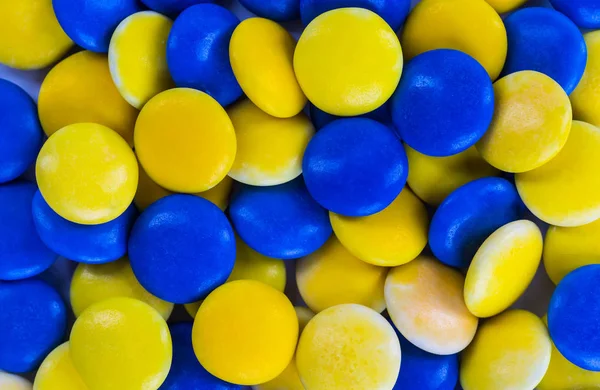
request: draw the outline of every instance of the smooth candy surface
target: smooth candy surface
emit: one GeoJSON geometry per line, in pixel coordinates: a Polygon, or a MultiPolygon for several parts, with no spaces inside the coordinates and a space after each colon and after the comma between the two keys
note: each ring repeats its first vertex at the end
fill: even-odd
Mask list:
{"type": "Polygon", "coordinates": [[[434,156],[450,156],[466,150],[480,139],[489,127],[494,111],[494,94],[492,84],[484,68],[474,59],[468,55],[456,50],[438,49],[418,55],[406,65],[402,78],[392,99],[391,108],[393,121],[404,142],[414,149],[424,154],[434,156]]]}
{"type": "Polygon", "coordinates": [[[367,9],[376,13],[386,21],[394,31],[399,29],[410,12],[411,0],[316,0],[300,0],[300,12],[302,21],[305,26],[309,24],[314,18],[323,13],[334,9],[341,8],[355,7],[367,9]]]}
{"type": "Polygon", "coordinates": [[[300,15],[300,0],[240,0],[240,3],[247,9],[258,16],[280,22],[295,20],[300,15]]]}
{"type": "Polygon", "coordinates": [[[141,0],[146,6],[153,10],[169,16],[175,16],[186,9],[194,5],[198,4],[209,3],[213,3],[215,0],[141,0]]]}
{"type": "Polygon", "coordinates": [[[395,33],[383,19],[371,11],[360,8],[343,8],[330,11],[316,17],[306,28],[299,39],[294,56],[294,69],[301,87],[311,103],[327,113],[340,116],[354,116],[364,114],[374,110],[383,105],[393,93],[399,81],[403,65],[402,49],[395,33]]]}
{"type": "Polygon", "coordinates": [[[581,28],[596,29],[600,27],[600,4],[593,0],[550,0],[551,5],[557,10],[565,15],[581,28]]]}
{"type": "Polygon", "coordinates": [[[499,13],[505,13],[516,9],[523,5],[528,0],[485,0],[490,5],[499,13]]]}
{"type": "Polygon", "coordinates": [[[83,381],[74,366],[71,358],[70,351],[69,342],[65,342],[53,350],[44,360],[38,370],[35,377],[34,386],[35,390],[89,390],[83,381]]]}
{"type": "Polygon", "coordinates": [[[32,384],[27,380],[19,376],[3,372],[0,372],[0,387],[4,390],[32,390],[32,384]]]}
{"type": "MultiPolygon", "coordinates": [[[[346,117],[342,117],[329,114],[310,104],[310,118],[316,129],[319,130],[334,121],[346,117]]],[[[358,117],[371,119],[393,128],[393,123],[392,123],[389,100],[387,102],[375,110],[358,116],[358,117]]]]}
{"type": "Polygon", "coordinates": [[[600,127],[600,84],[596,83],[600,75],[600,32],[594,31],[584,34],[584,37],[588,53],[586,67],[583,75],[579,83],[570,96],[574,119],[586,122],[600,127]]]}

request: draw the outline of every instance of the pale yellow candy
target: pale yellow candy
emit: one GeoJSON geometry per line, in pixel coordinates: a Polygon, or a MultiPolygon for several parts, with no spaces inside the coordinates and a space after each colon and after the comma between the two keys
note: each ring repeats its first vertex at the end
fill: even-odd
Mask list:
{"type": "Polygon", "coordinates": [[[315,315],[316,314],[309,309],[305,307],[294,306],[299,323],[299,334],[301,334],[304,329],[309,322],[315,315]]]}
{"type": "Polygon", "coordinates": [[[486,2],[492,6],[498,13],[505,13],[516,9],[524,4],[528,0],[486,0],[486,2]]]}
{"type": "Polygon", "coordinates": [[[31,390],[32,386],[29,381],[19,376],[4,372],[0,371],[0,389],[5,390],[31,390]]]}
{"type": "Polygon", "coordinates": [[[573,92],[571,93],[570,98],[572,105],[574,119],[586,122],[600,127],[600,84],[598,81],[600,77],[600,31],[593,31],[584,34],[587,50],[587,61],[584,73],[579,83],[573,92]]]}
{"type": "MultiPolygon", "coordinates": [[[[76,370],[71,359],[70,353],[69,342],[65,342],[53,350],[44,360],[37,372],[34,383],[34,390],[87,390],[88,388],[85,384],[76,370]]],[[[5,388],[0,385],[1,390],[5,388]]]]}

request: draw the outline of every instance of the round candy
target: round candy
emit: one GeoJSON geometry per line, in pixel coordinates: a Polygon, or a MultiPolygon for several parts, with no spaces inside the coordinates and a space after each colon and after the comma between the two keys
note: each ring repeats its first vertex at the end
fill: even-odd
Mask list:
{"type": "Polygon", "coordinates": [[[308,117],[302,112],[291,118],[277,118],[269,115],[262,111],[249,100],[244,99],[227,110],[234,127],[238,146],[233,166],[229,172],[229,176],[239,182],[257,186],[271,186],[285,183],[298,177],[302,172],[302,157],[308,144],[314,133],[314,128],[308,117]]]}
{"type": "Polygon", "coordinates": [[[132,267],[136,277],[144,288],[156,296],[169,302],[180,303],[190,303],[203,298],[214,289],[225,282],[233,269],[236,252],[235,239],[231,225],[221,210],[209,201],[190,195],[171,195],[154,203],[143,212],[134,225],[129,242],[129,255],[132,267]]]}
{"type": "Polygon", "coordinates": [[[385,298],[388,312],[394,324],[403,336],[420,349],[438,355],[449,355],[462,351],[472,340],[477,330],[478,320],[467,308],[463,299],[464,276],[457,271],[428,256],[421,256],[407,264],[391,269],[385,283],[385,298]]]}
{"type": "Polygon", "coordinates": [[[494,112],[494,95],[492,83],[484,68],[474,59],[466,54],[455,50],[437,49],[418,55],[406,65],[403,76],[392,99],[391,107],[393,122],[405,143],[421,153],[432,156],[449,156],[464,151],[476,143],[488,129],[494,112]]]}
{"type": "Polygon", "coordinates": [[[507,50],[507,44],[506,31],[502,20],[495,10],[483,0],[456,0],[452,1],[444,0],[420,1],[410,14],[405,23],[401,41],[405,56],[409,59],[427,51],[444,48],[462,51],[479,61],[486,70],[492,80],[496,79],[500,73],[505,61],[507,50]]]}
{"type": "Polygon", "coordinates": [[[293,59],[295,43],[293,38],[284,28],[273,21],[261,18],[251,18],[240,23],[235,30],[231,38],[229,49],[231,65],[236,78],[244,92],[253,103],[269,115],[281,118],[287,118],[295,116],[302,110],[306,103],[306,99],[296,79],[293,66],[293,59]]]}
{"type": "Polygon", "coordinates": [[[186,9],[175,21],[168,38],[167,47],[167,62],[170,74],[178,87],[187,87],[196,89],[206,92],[223,106],[229,105],[235,101],[242,95],[242,91],[233,73],[229,58],[229,41],[234,30],[239,23],[239,19],[227,9],[213,4],[199,4],[186,9]]]}
{"type": "Polygon", "coordinates": [[[26,92],[16,85],[4,79],[0,79],[0,183],[5,183],[17,178],[26,171],[29,166],[33,163],[42,144],[42,133],[36,110],[36,105],[26,92]]]}
{"type": "Polygon", "coordinates": [[[53,350],[63,338],[66,328],[66,308],[60,296],[56,290],[44,282],[33,279],[11,282],[0,281],[0,341],[0,370],[16,373],[25,373],[36,369],[49,352],[53,350]]]}
{"type": "Polygon", "coordinates": [[[332,237],[327,243],[314,253],[298,261],[296,265],[296,279],[299,291],[304,301],[314,312],[320,312],[330,307],[345,303],[359,304],[369,307],[378,312],[385,310],[384,285],[388,269],[366,263],[355,257],[343,247],[336,237],[332,237]]]}
{"type": "Polygon", "coordinates": [[[71,358],[70,351],[69,342],[65,342],[53,350],[44,360],[38,370],[35,377],[34,386],[36,390],[89,390],[83,381],[74,366],[71,358]]]}
{"type": "Polygon", "coordinates": [[[426,208],[420,200],[411,192],[409,188],[405,187],[391,204],[382,211],[376,214],[364,217],[347,217],[330,212],[330,218],[333,229],[337,237],[349,252],[363,261],[375,265],[389,267],[406,263],[416,258],[426,246],[429,220],[426,208]]]}
{"type": "Polygon", "coordinates": [[[311,197],[301,179],[297,179],[285,184],[269,187],[260,187],[244,186],[232,197],[229,213],[233,225],[240,237],[254,250],[266,256],[286,260],[305,256],[315,251],[323,245],[331,235],[332,231],[326,210],[320,207],[311,197]]]}
{"type": "Polygon", "coordinates": [[[486,0],[486,2],[492,6],[498,13],[505,13],[516,9],[523,5],[528,0],[486,0]]]}
{"type": "Polygon", "coordinates": [[[70,337],[71,357],[76,369],[89,389],[158,389],[167,376],[172,362],[172,350],[171,337],[166,323],[159,313],[145,303],[129,298],[113,298],[95,304],[86,309],[73,325],[70,337]]]}
{"type": "MultiPolygon", "coordinates": [[[[372,119],[392,128],[393,128],[393,123],[392,123],[389,100],[387,102],[375,110],[359,116],[357,117],[372,119]]],[[[310,104],[310,118],[316,129],[319,130],[335,120],[341,119],[345,117],[342,117],[329,114],[310,104]]]]}
{"type": "Polygon", "coordinates": [[[460,384],[464,390],[523,389],[534,389],[541,380],[549,365],[551,350],[551,342],[546,329],[542,321],[532,313],[522,310],[511,310],[483,322],[474,340],[462,355],[460,374],[460,384]]]}
{"type": "Polygon", "coordinates": [[[503,226],[490,235],[479,248],[470,265],[466,277],[464,291],[465,302],[470,312],[480,318],[493,316],[503,311],[513,304],[524,292],[531,282],[537,271],[541,258],[543,246],[543,239],[540,230],[533,222],[526,220],[518,220],[503,226]]]}
{"type": "Polygon", "coordinates": [[[383,317],[373,310],[357,304],[345,304],[332,307],[318,314],[308,323],[301,336],[296,355],[298,371],[303,384],[309,389],[345,390],[350,389],[392,389],[399,372],[401,357],[400,345],[393,328],[383,317]]]}
{"type": "Polygon", "coordinates": [[[434,256],[444,263],[454,267],[467,268],[479,247],[489,235],[502,226],[510,222],[520,219],[525,214],[525,208],[514,186],[509,182],[501,178],[490,177],[476,180],[462,186],[450,194],[437,209],[432,219],[429,234],[429,243],[434,256]]]}
{"type": "Polygon", "coordinates": [[[36,167],[36,175],[40,191],[48,205],[58,214],[69,221],[81,224],[99,224],[113,220],[123,213],[130,205],[134,197],[138,180],[138,169],[135,156],[127,143],[114,131],[101,125],[89,123],[80,123],[67,126],[52,135],[43,146],[38,156],[36,167]]]}
{"type": "Polygon", "coordinates": [[[290,363],[282,373],[272,380],[258,385],[252,386],[252,390],[282,390],[280,389],[289,390],[306,390],[300,379],[296,363],[295,356],[290,363]]]}
{"type": "Polygon", "coordinates": [[[116,28],[121,21],[132,14],[142,10],[142,8],[136,0],[52,0],[53,9],[62,28],[73,41],[85,49],[97,52],[104,53],[108,52],[110,40],[113,33],[116,28]]]}
{"type": "Polygon", "coordinates": [[[236,152],[236,138],[234,128],[225,110],[212,98],[204,92],[186,88],[177,88],[160,93],[149,101],[141,111],[136,123],[134,140],[136,152],[140,162],[150,177],[159,185],[172,191],[190,193],[205,191],[214,187],[226,176],[234,161],[236,152]]]}
{"type": "Polygon", "coordinates": [[[86,51],[82,51],[67,58],[52,68],[42,83],[38,100],[38,111],[41,123],[45,132],[49,136],[67,125],[86,122],[99,124],[111,128],[121,135],[129,144],[133,144],[133,131],[138,111],[123,99],[112,81],[106,56],[86,51]]]}
{"type": "Polygon", "coordinates": [[[250,11],[258,16],[273,20],[280,22],[295,20],[299,16],[300,10],[300,0],[240,0],[241,4],[250,11]]]}
{"type": "Polygon", "coordinates": [[[594,0],[550,0],[551,5],[557,10],[568,17],[581,28],[592,29],[600,28],[600,4],[594,0]]]}
{"type": "MultiPolygon", "coordinates": [[[[19,376],[3,372],[0,372],[0,387],[4,390],[32,390],[32,384],[27,380],[19,376]]],[[[42,389],[35,389],[38,390],[44,390],[42,389]]]]}
{"type": "Polygon", "coordinates": [[[225,381],[243,385],[252,385],[266,382],[273,379],[282,372],[293,358],[298,336],[298,322],[293,306],[284,294],[263,283],[250,280],[242,280],[224,284],[211,293],[203,302],[195,318],[192,336],[195,354],[202,365],[208,372],[225,381]]]}
{"type": "Polygon", "coordinates": [[[143,11],[130,15],[119,24],[111,38],[108,54],[111,75],[116,87],[124,99],[136,108],[141,109],[147,101],[160,92],[172,87],[173,83],[169,75],[166,54],[167,39],[172,26],[172,21],[163,15],[150,11],[143,11]]]}
{"type": "Polygon", "coordinates": [[[585,33],[584,37],[588,53],[586,67],[583,76],[575,89],[570,96],[574,119],[583,121],[592,124],[596,126],[600,126],[600,85],[597,81],[600,76],[600,31],[585,33]]]}
{"type": "Polygon", "coordinates": [[[377,213],[389,206],[403,189],[408,175],[408,162],[401,142],[391,128],[369,119],[359,118],[339,119],[328,125],[318,132],[308,145],[304,154],[302,169],[307,187],[313,198],[322,206],[335,213],[348,216],[365,216],[377,213]]]}
{"type": "Polygon", "coordinates": [[[568,140],[562,150],[549,162],[535,170],[515,175],[516,186],[523,201],[530,211],[543,221],[553,225],[562,226],[578,226],[586,224],[600,218],[600,177],[596,174],[600,168],[600,156],[597,152],[600,147],[600,128],[591,125],[583,122],[574,121],[571,130],[568,140]]]}
{"type": "Polygon", "coordinates": [[[146,6],[153,10],[169,16],[175,16],[186,9],[194,5],[198,4],[209,3],[213,3],[215,0],[141,0],[146,6]]]}
{"type": "Polygon", "coordinates": [[[396,34],[383,19],[371,11],[359,8],[343,8],[327,12],[317,17],[306,27],[299,40],[294,56],[294,69],[301,87],[311,103],[327,113],[342,116],[352,116],[364,114],[374,110],[383,105],[391,96],[399,82],[403,64],[402,50],[396,34]]]}
{"type": "Polygon", "coordinates": [[[31,204],[37,189],[34,183],[16,181],[12,183],[0,185],[0,222],[0,238],[0,280],[14,280],[28,278],[41,273],[49,268],[55,261],[57,257],[43,242],[37,234],[31,210],[31,204]]]}

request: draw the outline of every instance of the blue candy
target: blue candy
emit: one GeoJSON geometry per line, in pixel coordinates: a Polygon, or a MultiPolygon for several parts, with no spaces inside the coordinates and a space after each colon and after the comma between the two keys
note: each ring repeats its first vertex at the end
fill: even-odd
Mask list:
{"type": "Polygon", "coordinates": [[[177,195],[168,196],[150,205],[140,216],[134,225],[129,242],[129,257],[134,274],[142,285],[150,292],[161,299],[175,303],[190,303],[205,298],[211,291],[225,282],[233,268],[236,255],[235,238],[231,226],[224,213],[216,206],[209,201],[193,195],[177,195]]]}
{"type": "Polygon", "coordinates": [[[332,233],[328,212],[319,205],[310,195],[303,181],[300,178],[281,185],[266,187],[243,186],[234,194],[230,204],[229,212],[234,227],[245,243],[258,252],[266,256],[281,259],[291,259],[303,257],[315,251],[325,243],[332,233]]]}
{"type": "Polygon", "coordinates": [[[492,83],[486,71],[475,59],[459,51],[446,49],[439,49],[426,52],[417,56],[406,65],[398,87],[392,98],[391,108],[393,121],[402,138],[409,146],[423,154],[433,156],[449,156],[464,151],[477,142],[487,130],[491,122],[494,110],[494,95],[492,83]]]}
{"type": "Polygon", "coordinates": [[[595,29],[600,28],[600,1],[596,0],[550,0],[550,2],[554,8],[568,17],[577,25],[582,28],[595,29]]]}
{"type": "Polygon", "coordinates": [[[147,7],[155,11],[171,17],[176,17],[180,13],[186,9],[196,4],[213,3],[216,1],[214,0],[141,0],[147,7]]]}
{"type": "Polygon", "coordinates": [[[280,22],[289,21],[299,18],[300,8],[300,0],[240,0],[240,3],[247,9],[258,16],[266,18],[280,22]]]}
{"type": "Polygon", "coordinates": [[[225,8],[212,4],[203,4],[189,7],[176,19],[170,32],[167,44],[167,62],[170,74],[178,87],[194,88],[206,92],[214,98],[223,106],[229,105],[238,99],[243,93],[234,75],[229,58],[229,41],[234,30],[239,23],[237,17],[225,8]]]}
{"type": "MultiPolygon", "coordinates": [[[[317,131],[336,120],[345,118],[326,113],[310,103],[310,118],[317,131]]],[[[390,106],[389,101],[377,109],[368,113],[355,117],[356,118],[366,118],[374,120],[393,128],[394,128],[391,117],[390,106]]]]}
{"type": "Polygon", "coordinates": [[[66,323],[67,317],[65,304],[55,289],[40,280],[31,279],[11,282],[0,282],[0,370],[16,373],[25,373],[37,368],[44,358],[61,342],[66,330],[66,323]]]}
{"type": "Polygon", "coordinates": [[[477,250],[486,238],[497,229],[508,223],[522,218],[525,212],[525,207],[518,194],[514,185],[504,179],[495,177],[489,177],[476,180],[466,184],[453,191],[442,203],[436,211],[431,222],[429,233],[429,245],[436,258],[448,265],[456,267],[467,267],[470,263],[477,250]]]}
{"type": "Polygon", "coordinates": [[[575,89],[583,74],[586,66],[587,56],[586,44],[582,34],[573,22],[560,13],[550,9],[533,7],[520,10],[512,14],[504,20],[508,38],[508,52],[506,61],[503,71],[504,75],[524,70],[534,70],[548,75],[560,84],[568,95],[575,89]]]}
{"type": "Polygon", "coordinates": [[[34,102],[25,91],[9,81],[0,79],[0,183],[4,183],[12,180],[24,173],[35,160],[42,144],[43,134],[37,115],[37,108],[34,102]]]}
{"type": "Polygon", "coordinates": [[[384,125],[370,119],[360,118],[339,119],[326,126],[312,138],[305,151],[303,162],[303,172],[306,185],[311,195],[320,205],[333,212],[347,216],[364,216],[376,213],[387,207],[403,189],[408,176],[408,162],[403,146],[393,131],[384,125]]]}

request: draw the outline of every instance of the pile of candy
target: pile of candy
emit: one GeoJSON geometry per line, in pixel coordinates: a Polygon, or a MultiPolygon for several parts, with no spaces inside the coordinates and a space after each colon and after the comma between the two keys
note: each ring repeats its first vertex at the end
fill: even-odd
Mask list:
{"type": "Polygon", "coordinates": [[[0,0],[0,64],[25,71],[53,66],[42,81],[37,103],[15,83],[0,81],[0,390],[230,390],[253,386],[254,390],[527,389],[557,390],[600,387],[600,29],[600,0],[550,0],[551,7],[533,7],[524,0],[397,0],[239,0],[256,17],[242,20],[216,0],[0,0]],[[513,306],[528,288],[540,268],[556,285],[544,318],[513,306]],[[59,263],[77,265],[69,280],[53,271],[59,263]],[[177,305],[186,305],[188,320],[174,321],[177,305]],[[288,32],[303,23],[298,40],[288,32]]]}

